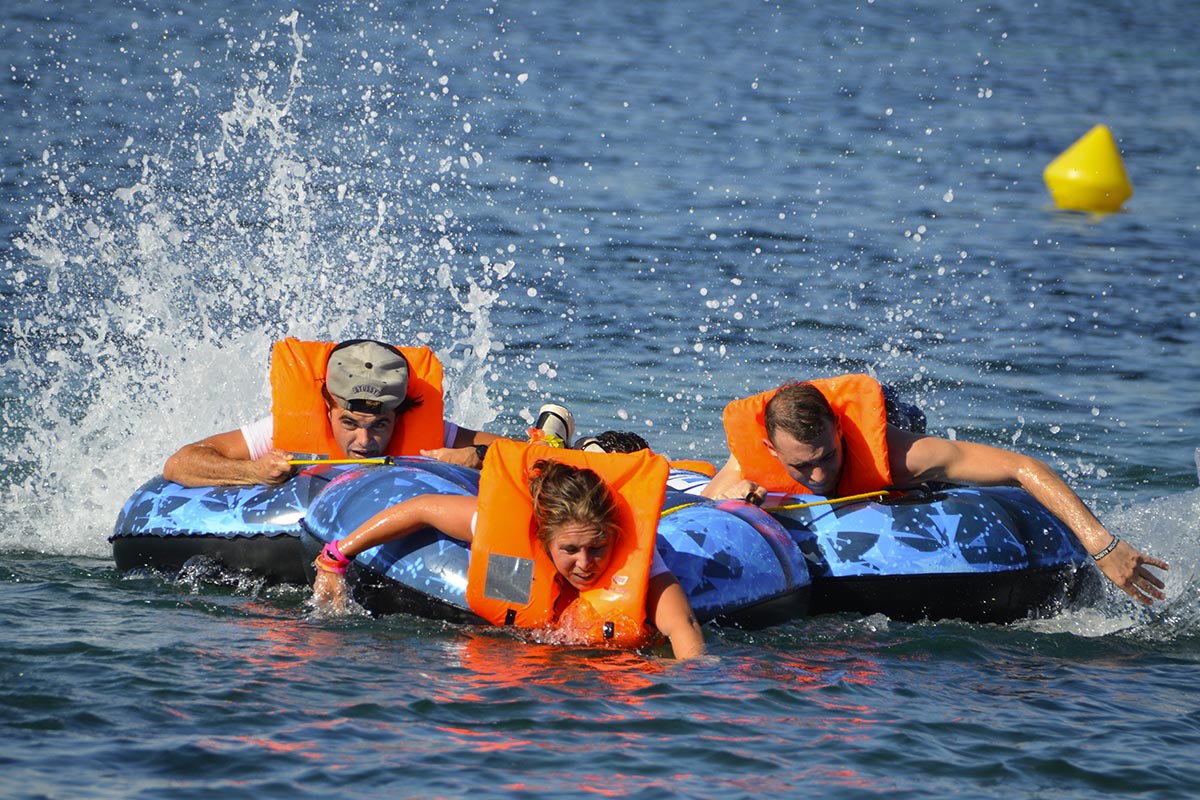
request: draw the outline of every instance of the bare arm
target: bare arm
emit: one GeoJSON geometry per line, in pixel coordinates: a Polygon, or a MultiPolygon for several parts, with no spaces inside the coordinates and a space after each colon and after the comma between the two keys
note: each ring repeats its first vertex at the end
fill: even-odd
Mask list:
{"type": "Polygon", "coordinates": [[[468,429],[460,426],[457,431],[452,447],[435,448],[421,451],[421,455],[434,458],[441,462],[450,463],[477,469],[482,469],[482,462],[475,449],[475,445],[485,445],[502,438],[495,434],[468,429]]]}
{"type": "Polygon", "coordinates": [[[755,483],[743,477],[739,462],[731,455],[727,461],[713,477],[701,492],[702,496],[712,499],[720,500],[729,499],[747,499],[749,494],[754,493],[761,499],[767,493],[755,483]]]}
{"type": "MultiPolygon", "coordinates": [[[[1078,497],[1045,462],[1018,453],[982,444],[952,441],[931,436],[920,436],[888,427],[889,456],[893,479],[900,483],[912,481],[937,481],[981,485],[1008,485],[1023,488],[1068,526],[1088,551],[1093,554],[1101,553],[1115,538],[1078,497]]],[[[1148,570],[1147,566],[1168,569],[1166,562],[1144,555],[1125,542],[1119,542],[1114,549],[1096,563],[1111,581],[1137,601],[1146,604],[1164,597],[1162,580],[1148,570]]]]}
{"type": "Polygon", "coordinates": [[[214,435],[184,446],[168,459],[163,470],[164,478],[188,487],[235,485],[279,485],[291,477],[294,468],[287,463],[292,454],[275,448],[257,460],[251,460],[246,441],[239,429],[214,435]]]}
{"type": "MultiPolygon", "coordinates": [[[[472,539],[471,522],[478,508],[478,498],[474,496],[427,494],[408,499],[377,513],[337,543],[337,548],[345,558],[350,559],[367,549],[401,538],[425,527],[433,527],[453,538],[469,543],[472,539]]],[[[318,568],[314,585],[314,599],[318,605],[330,605],[337,608],[345,606],[346,586],[344,575],[318,568]]]]}
{"type": "Polygon", "coordinates": [[[659,631],[669,639],[675,659],[685,660],[704,655],[703,634],[685,593],[675,576],[667,572],[658,575],[651,579],[647,595],[647,608],[648,616],[659,631]]]}
{"type": "Polygon", "coordinates": [[[472,495],[455,495],[425,494],[408,499],[377,513],[339,542],[339,549],[345,557],[352,558],[363,551],[375,546],[401,538],[425,527],[432,527],[451,537],[468,543],[472,541],[471,521],[478,508],[478,498],[472,495]]]}

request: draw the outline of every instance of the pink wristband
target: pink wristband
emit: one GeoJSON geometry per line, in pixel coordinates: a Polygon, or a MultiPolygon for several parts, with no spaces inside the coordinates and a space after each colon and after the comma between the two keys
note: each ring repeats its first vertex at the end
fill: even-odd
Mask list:
{"type": "Polygon", "coordinates": [[[327,543],[323,549],[323,554],[343,566],[348,566],[351,560],[342,554],[340,550],[340,540],[334,540],[327,543]]]}
{"type": "Polygon", "coordinates": [[[317,567],[325,571],[343,575],[351,561],[342,554],[338,546],[339,541],[331,541],[325,545],[315,562],[317,567]]]}

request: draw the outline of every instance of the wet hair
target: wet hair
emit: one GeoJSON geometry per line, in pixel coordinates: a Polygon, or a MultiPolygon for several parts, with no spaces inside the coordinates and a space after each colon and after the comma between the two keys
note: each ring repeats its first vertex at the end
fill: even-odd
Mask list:
{"type": "Polygon", "coordinates": [[[547,459],[540,459],[533,464],[529,483],[534,515],[538,528],[537,537],[544,547],[548,547],[555,536],[563,527],[573,522],[594,525],[614,541],[619,531],[618,522],[619,507],[612,491],[599,475],[590,469],[577,467],[547,459]]]}
{"type": "Polygon", "coordinates": [[[823,435],[826,425],[836,423],[836,416],[824,395],[811,383],[793,383],[780,388],[767,404],[763,418],[768,438],[774,443],[776,431],[781,430],[790,434],[799,442],[810,443],[817,441],[823,435]]]}
{"type": "MultiPolygon", "coordinates": [[[[638,434],[627,431],[606,431],[583,441],[587,443],[594,443],[607,453],[630,453],[650,449],[648,442],[638,434]]],[[[577,442],[576,449],[585,449],[577,442]]]]}

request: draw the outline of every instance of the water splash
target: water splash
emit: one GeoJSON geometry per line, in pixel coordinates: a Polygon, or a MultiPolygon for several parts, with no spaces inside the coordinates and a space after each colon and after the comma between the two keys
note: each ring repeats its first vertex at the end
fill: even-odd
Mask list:
{"type": "Polygon", "coordinates": [[[500,283],[515,269],[514,253],[470,261],[471,230],[455,207],[489,205],[472,184],[471,170],[483,164],[483,155],[462,140],[472,114],[455,94],[430,90],[430,82],[388,84],[387,75],[403,71],[401,55],[385,65],[378,55],[366,80],[348,57],[339,68],[309,62],[315,48],[325,47],[294,12],[246,41],[224,31],[230,57],[207,67],[225,70],[226,91],[212,94],[183,69],[171,72],[150,121],[129,120],[129,136],[120,148],[73,162],[48,146],[41,156],[43,194],[14,243],[17,253],[2,277],[24,300],[10,326],[12,354],[6,366],[16,395],[3,406],[8,486],[0,497],[6,521],[0,545],[67,553],[106,554],[105,537],[123,499],[181,444],[256,418],[267,409],[266,368],[270,343],[283,335],[335,339],[361,335],[431,345],[447,365],[448,408],[461,423],[481,428],[498,414],[486,388],[497,343],[490,317],[500,283]],[[420,134],[387,121],[413,112],[420,134]]]}
{"type": "Polygon", "coordinates": [[[1103,522],[1114,533],[1134,543],[1146,553],[1166,560],[1171,567],[1166,573],[1153,570],[1164,578],[1166,599],[1144,607],[1135,603],[1108,581],[1102,582],[1103,597],[1085,607],[1048,619],[1031,621],[1022,625],[1044,633],[1070,633],[1090,638],[1114,635],[1133,642],[1160,642],[1200,638],[1200,566],[1196,555],[1200,550],[1200,534],[1195,523],[1200,516],[1200,489],[1124,507],[1104,516],[1103,522]]]}

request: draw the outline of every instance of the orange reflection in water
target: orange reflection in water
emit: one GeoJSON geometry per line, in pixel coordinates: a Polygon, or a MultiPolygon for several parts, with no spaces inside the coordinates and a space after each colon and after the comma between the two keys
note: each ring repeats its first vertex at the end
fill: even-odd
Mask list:
{"type": "MultiPolygon", "coordinates": [[[[504,630],[469,630],[445,644],[447,669],[439,670],[434,683],[426,686],[433,702],[450,709],[467,703],[478,709],[481,721],[493,713],[506,716],[506,704],[516,702],[517,725],[529,724],[535,731],[553,718],[556,730],[594,731],[609,723],[619,728],[653,717],[640,693],[656,683],[652,676],[664,668],[630,652],[576,648],[516,642],[504,630]],[[536,704],[536,711],[523,707],[530,703],[536,704]]],[[[573,762],[593,751],[596,743],[591,736],[546,737],[530,731],[460,722],[454,723],[433,723],[434,730],[454,743],[480,753],[512,751],[552,751],[573,762]]],[[[606,747],[640,747],[645,736],[636,730],[621,730],[607,740],[606,747]]],[[[594,786],[612,786],[611,782],[599,781],[594,786]]],[[[592,785],[580,787],[592,792],[592,785]]]]}
{"type": "MultiPolygon", "coordinates": [[[[569,723],[559,730],[586,730],[613,723],[605,732],[605,751],[651,751],[664,745],[664,733],[649,732],[637,723],[659,715],[645,708],[654,688],[675,665],[634,652],[559,646],[526,641],[528,634],[505,630],[463,627],[447,629],[444,640],[433,639],[433,660],[416,681],[382,677],[375,691],[404,696],[387,688],[389,679],[414,689],[433,706],[401,725],[393,720],[350,720],[331,708],[279,733],[287,742],[261,737],[222,737],[198,743],[214,750],[251,747],[266,753],[309,759],[326,759],[325,733],[313,742],[312,730],[368,725],[383,735],[373,757],[389,759],[397,746],[411,757],[451,748],[520,761],[522,753],[551,751],[571,763],[594,752],[596,741],[586,736],[544,737],[538,725],[548,719],[569,723]],[[517,718],[527,714],[529,726],[516,730],[488,723],[489,715],[504,719],[512,702],[517,718]],[[479,723],[472,722],[471,705],[480,708],[479,723]],[[520,705],[533,701],[537,711],[522,711],[520,705]]],[[[885,671],[862,642],[839,644],[802,642],[793,647],[770,647],[746,658],[714,656],[717,667],[712,680],[687,681],[687,690],[698,697],[687,716],[699,726],[685,734],[698,748],[738,754],[750,762],[784,752],[860,746],[896,720],[882,718],[871,701],[872,691],[854,691],[887,683],[885,671]]],[[[679,773],[668,778],[611,772],[589,775],[565,771],[522,776],[502,788],[514,791],[565,791],[613,797],[698,783],[716,791],[789,793],[820,787],[837,787],[874,794],[888,791],[888,781],[816,759],[799,759],[760,778],[736,768],[723,777],[679,773]]],[[[294,681],[344,656],[345,635],[302,618],[283,615],[267,604],[261,614],[238,619],[236,624],[254,629],[262,646],[244,654],[246,673],[263,670],[294,681]]]]}
{"type": "Polygon", "coordinates": [[[313,662],[335,656],[345,644],[339,632],[314,625],[300,618],[286,615],[271,605],[255,600],[246,604],[246,611],[256,615],[237,619],[235,625],[252,629],[263,648],[248,652],[244,656],[248,666],[246,672],[265,670],[280,678],[290,677],[292,673],[311,675],[313,662]]]}
{"type": "MultiPolygon", "coordinates": [[[[696,719],[726,729],[721,734],[699,733],[696,740],[723,751],[754,759],[768,753],[802,752],[811,748],[821,751],[860,747],[874,740],[880,730],[901,721],[893,716],[883,716],[871,701],[878,689],[886,689],[887,673],[868,647],[853,643],[841,644],[802,642],[794,649],[769,648],[752,658],[727,659],[722,666],[722,679],[692,688],[695,693],[714,702],[699,702],[697,706],[723,709],[721,715],[699,713],[696,719]],[[751,713],[737,715],[738,708],[748,709],[751,713]]],[[[721,786],[749,793],[793,793],[803,788],[807,793],[822,787],[841,787],[877,794],[891,790],[888,782],[844,766],[832,767],[817,759],[796,759],[794,765],[761,781],[734,775],[721,786]]]]}
{"type": "Polygon", "coordinates": [[[468,631],[448,645],[449,655],[463,671],[455,676],[456,686],[447,689],[464,692],[456,699],[483,699],[481,695],[469,693],[489,691],[499,688],[561,687],[571,682],[584,689],[590,684],[589,696],[581,699],[620,698],[623,703],[638,705],[642,702],[634,693],[654,683],[647,675],[662,671],[663,667],[634,653],[624,651],[588,649],[539,644],[523,644],[499,631],[468,631]],[[587,679],[581,679],[579,671],[587,672],[587,679]]]}
{"type": "Polygon", "coordinates": [[[443,703],[467,702],[489,703],[510,688],[529,694],[552,709],[554,714],[565,719],[576,719],[575,706],[588,709],[586,715],[577,718],[593,723],[608,720],[618,721],[636,717],[646,700],[638,693],[654,684],[653,676],[664,668],[634,653],[623,651],[587,649],[517,642],[505,632],[493,630],[467,630],[444,647],[453,673],[433,687],[435,701],[443,703]],[[563,703],[563,698],[570,698],[575,703],[563,703]]]}

